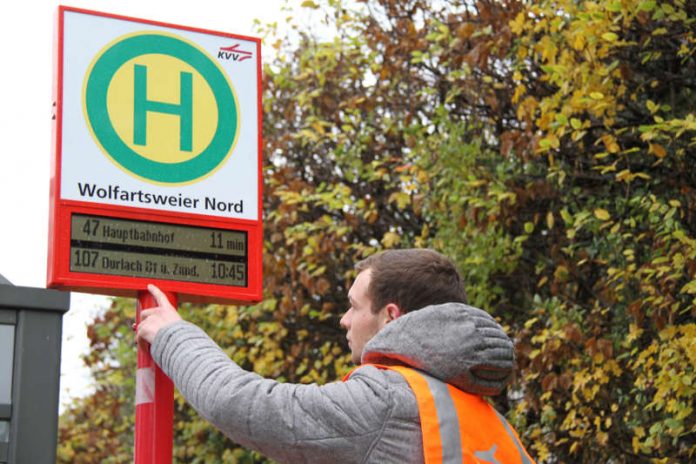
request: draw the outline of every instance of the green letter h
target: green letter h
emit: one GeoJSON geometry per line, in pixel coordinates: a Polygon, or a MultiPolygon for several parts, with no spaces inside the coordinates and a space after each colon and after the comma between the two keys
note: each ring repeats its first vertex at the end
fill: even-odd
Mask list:
{"type": "Polygon", "coordinates": [[[187,72],[180,72],[180,104],[176,104],[147,100],[147,66],[135,64],[134,69],[134,116],[133,143],[137,145],[146,145],[147,111],[176,115],[180,117],[180,151],[192,151],[192,123],[193,119],[192,102],[192,74],[187,72]]]}

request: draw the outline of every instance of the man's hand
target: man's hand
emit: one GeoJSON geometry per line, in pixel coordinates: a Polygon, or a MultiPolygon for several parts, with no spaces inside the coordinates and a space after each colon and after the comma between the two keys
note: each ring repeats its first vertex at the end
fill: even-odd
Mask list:
{"type": "Polygon", "coordinates": [[[165,294],[155,285],[149,284],[147,288],[157,303],[156,307],[151,308],[141,311],[141,320],[137,328],[137,335],[136,339],[138,343],[146,342],[151,344],[154,340],[156,335],[159,330],[178,321],[182,320],[176,310],[171,304],[165,294]]]}

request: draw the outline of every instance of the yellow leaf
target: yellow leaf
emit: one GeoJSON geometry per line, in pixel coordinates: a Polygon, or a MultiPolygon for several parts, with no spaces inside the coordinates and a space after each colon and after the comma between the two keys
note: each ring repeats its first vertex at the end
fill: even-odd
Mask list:
{"type": "Polygon", "coordinates": [[[392,248],[400,242],[401,238],[398,234],[395,233],[390,231],[385,234],[382,239],[382,244],[383,244],[385,248],[392,248]]]}
{"type": "Polygon", "coordinates": [[[611,153],[616,153],[620,151],[620,148],[617,142],[615,137],[609,134],[606,134],[600,138],[606,147],[608,152],[611,153]]]}
{"type": "Polygon", "coordinates": [[[523,45],[520,45],[518,49],[517,56],[519,59],[523,59],[526,58],[529,52],[528,48],[523,45]]]}
{"type": "Polygon", "coordinates": [[[577,34],[576,34],[573,40],[572,45],[574,49],[579,51],[583,49],[585,47],[586,41],[584,34],[580,33],[579,33],[577,34]]]}
{"type": "Polygon", "coordinates": [[[666,155],[666,151],[665,149],[662,145],[654,143],[656,144],[650,144],[649,147],[649,151],[659,158],[664,158],[666,155]]]}
{"type": "Polygon", "coordinates": [[[388,198],[389,203],[396,202],[399,209],[403,209],[407,207],[410,202],[410,197],[407,193],[403,192],[395,192],[390,195],[389,200],[388,198]]]}
{"type": "Polygon", "coordinates": [[[681,293],[696,294],[696,280],[692,280],[683,286],[680,291],[681,293]]]}
{"type": "Polygon", "coordinates": [[[616,175],[616,179],[619,181],[628,181],[628,182],[632,181],[635,176],[627,169],[624,169],[616,175]]]}
{"type": "MultiPolygon", "coordinates": [[[[513,95],[512,100],[513,103],[517,103],[521,97],[525,94],[526,90],[525,86],[521,84],[518,84],[515,89],[515,91],[513,95]]],[[[520,113],[518,109],[518,111],[518,116],[520,113]]]]}
{"type": "Polygon", "coordinates": [[[563,265],[559,265],[555,270],[554,272],[554,276],[556,280],[560,281],[564,281],[568,276],[568,269],[567,267],[563,265]]]}
{"type": "Polygon", "coordinates": [[[524,26],[526,17],[526,13],[523,11],[518,14],[514,20],[510,21],[510,28],[514,34],[520,34],[524,30],[524,26]]]}
{"type": "Polygon", "coordinates": [[[600,92],[591,92],[590,95],[591,98],[595,100],[601,100],[604,98],[604,94],[600,92]]]}
{"type": "Polygon", "coordinates": [[[607,210],[600,208],[594,210],[594,214],[598,219],[603,220],[609,220],[611,216],[607,210]]]}
{"type": "Polygon", "coordinates": [[[605,432],[597,432],[596,437],[596,438],[600,445],[605,446],[608,440],[608,434],[605,432]]]}

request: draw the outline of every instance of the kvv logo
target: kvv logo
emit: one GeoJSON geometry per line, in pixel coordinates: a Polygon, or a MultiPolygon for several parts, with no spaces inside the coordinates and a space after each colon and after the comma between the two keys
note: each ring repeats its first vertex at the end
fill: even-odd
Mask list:
{"type": "Polygon", "coordinates": [[[248,51],[241,50],[239,44],[235,44],[227,47],[220,47],[217,57],[218,59],[231,60],[240,62],[244,61],[253,57],[253,53],[248,51]]]}
{"type": "Polygon", "coordinates": [[[235,94],[226,76],[215,61],[195,45],[177,36],[160,32],[142,32],[121,37],[105,47],[95,58],[85,78],[83,97],[83,107],[92,134],[109,158],[128,173],[144,180],[164,184],[181,184],[194,182],[211,174],[222,165],[232,152],[239,132],[239,110],[235,94]]]}

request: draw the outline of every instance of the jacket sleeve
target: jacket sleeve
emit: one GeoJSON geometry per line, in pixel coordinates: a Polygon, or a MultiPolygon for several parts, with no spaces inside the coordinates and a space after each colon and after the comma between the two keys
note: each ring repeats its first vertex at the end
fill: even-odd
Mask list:
{"type": "Polygon", "coordinates": [[[355,375],[346,382],[338,382],[322,386],[279,383],[244,370],[235,363],[199,328],[183,320],[159,330],[151,349],[154,360],[172,380],[185,398],[201,415],[234,441],[280,462],[297,463],[361,463],[380,435],[394,408],[390,385],[378,370],[370,367],[361,370],[374,370],[374,375],[355,375]]]}

